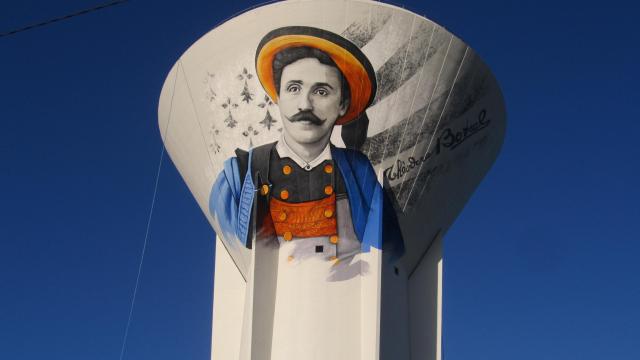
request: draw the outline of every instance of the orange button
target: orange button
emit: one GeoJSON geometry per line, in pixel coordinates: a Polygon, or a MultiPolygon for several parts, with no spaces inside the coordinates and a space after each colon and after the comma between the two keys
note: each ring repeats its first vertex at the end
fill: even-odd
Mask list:
{"type": "Polygon", "coordinates": [[[267,195],[269,192],[269,186],[265,184],[261,186],[261,194],[263,195],[267,195]]]}
{"type": "Polygon", "coordinates": [[[325,185],[324,191],[326,195],[331,195],[333,192],[333,187],[331,185],[327,185],[326,187],[325,185]]]}
{"type": "Polygon", "coordinates": [[[293,169],[292,168],[292,167],[288,165],[284,165],[282,169],[283,174],[287,175],[291,174],[293,169]]]}
{"type": "Polygon", "coordinates": [[[333,172],[333,166],[330,164],[328,164],[324,166],[324,171],[329,174],[333,172]]]}
{"type": "Polygon", "coordinates": [[[338,242],[338,236],[336,235],[332,235],[331,237],[330,235],[329,241],[333,244],[337,244],[338,242]]]}
{"type": "Polygon", "coordinates": [[[284,212],[281,212],[278,217],[279,219],[279,220],[283,221],[286,220],[287,216],[288,215],[284,212]]]}
{"type": "Polygon", "coordinates": [[[286,190],[282,190],[280,193],[280,198],[284,200],[288,199],[289,197],[289,192],[286,190]]]}
{"type": "Polygon", "coordinates": [[[292,256],[288,256],[287,260],[290,262],[292,262],[294,259],[294,257],[292,256]]]}
{"type": "Polygon", "coordinates": [[[327,218],[331,218],[333,215],[333,211],[330,209],[325,209],[324,212],[324,216],[327,218]]]}
{"type": "Polygon", "coordinates": [[[292,233],[289,231],[288,231],[283,234],[283,236],[284,240],[288,241],[292,240],[292,233]]]}

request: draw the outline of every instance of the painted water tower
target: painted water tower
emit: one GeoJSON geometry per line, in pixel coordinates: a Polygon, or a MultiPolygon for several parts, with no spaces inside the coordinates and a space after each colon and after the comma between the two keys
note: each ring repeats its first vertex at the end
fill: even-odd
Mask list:
{"type": "Polygon", "coordinates": [[[360,360],[441,359],[442,315],[442,244],[444,235],[498,155],[505,132],[505,110],[499,86],[486,65],[466,44],[436,23],[401,8],[378,2],[357,0],[281,1],[256,8],[229,20],[204,35],[180,57],[167,76],[159,102],[159,127],[166,149],[216,234],[212,359],[271,360],[307,359],[360,360]]]}

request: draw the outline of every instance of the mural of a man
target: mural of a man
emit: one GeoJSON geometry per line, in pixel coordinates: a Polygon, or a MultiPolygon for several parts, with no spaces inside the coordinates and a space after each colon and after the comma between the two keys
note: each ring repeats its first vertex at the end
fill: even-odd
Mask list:
{"type": "MultiPolygon", "coordinates": [[[[277,142],[260,146],[248,151],[236,150],[236,157],[227,160],[213,187],[210,205],[211,213],[221,229],[224,240],[238,242],[250,248],[257,234],[276,233],[282,253],[290,264],[312,258],[338,263],[372,247],[382,249],[384,237],[393,238],[394,252],[402,251],[400,236],[392,207],[388,202],[368,159],[357,150],[338,148],[329,143],[334,125],[346,125],[366,118],[365,111],[375,97],[376,85],[375,73],[365,55],[351,42],[333,33],[321,29],[296,26],[273,30],[262,39],[256,51],[256,73],[267,94],[278,104],[283,123],[283,134],[277,142]]],[[[333,276],[333,280],[354,276],[349,273],[333,276]]]]}
{"type": "MultiPolygon", "coordinates": [[[[376,78],[371,65],[362,52],[349,41],[333,33],[316,28],[296,26],[276,29],[264,36],[256,51],[256,74],[266,92],[278,105],[283,123],[280,140],[245,151],[237,149],[235,156],[227,160],[211,191],[210,208],[220,239],[230,248],[244,246],[253,250],[253,262],[248,279],[249,319],[242,322],[252,329],[245,329],[243,334],[251,333],[251,352],[272,359],[359,359],[363,346],[375,348],[378,310],[379,266],[383,254],[398,257],[404,250],[395,212],[383,190],[367,157],[355,149],[339,148],[329,143],[334,125],[366,124],[365,111],[375,98],[376,78]],[[336,355],[334,347],[342,352],[336,355]]],[[[366,136],[366,126],[349,126],[350,135],[345,142],[356,148],[366,136]]]]}
{"type": "Polygon", "coordinates": [[[324,359],[349,360],[436,358],[441,353],[442,283],[442,238],[499,150],[504,134],[504,105],[498,84],[480,58],[464,43],[433,22],[399,8],[377,2],[349,1],[290,1],[264,6],[228,21],[204,36],[182,55],[165,81],[159,104],[159,125],[167,150],[214,229],[216,238],[212,358],[217,359],[262,360],[324,359]],[[448,131],[460,132],[476,119],[478,111],[491,113],[492,122],[481,139],[433,153],[434,140],[448,131]],[[382,178],[382,171],[390,166],[402,168],[401,179],[382,178]],[[406,168],[413,156],[425,158],[413,169],[406,168]],[[389,199],[402,201],[396,207],[389,199]]]}
{"type": "MultiPolygon", "coordinates": [[[[227,160],[211,191],[210,210],[222,241],[230,248],[242,245],[252,249],[254,257],[250,296],[252,306],[250,331],[258,342],[253,344],[250,351],[265,355],[264,359],[359,359],[363,342],[374,344],[376,331],[365,337],[365,328],[377,328],[377,269],[380,252],[372,253],[374,248],[396,257],[404,250],[395,213],[386,196],[367,157],[355,149],[337,148],[329,142],[334,125],[366,124],[365,110],[375,98],[376,84],[375,73],[366,57],[354,44],[333,33],[312,27],[286,27],[271,31],[261,40],[256,53],[256,73],[267,94],[278,104],[283,124],[283,133],[278,141],[245,151],[237,149],[236,156],[227,160]],[[334,346],[342,352],[336,355],[334,346]]],[[[350,126],[352,138],[347,137],[345,143],[359,146],[356,140],[366,138],[366,127],[350,126]]]]}

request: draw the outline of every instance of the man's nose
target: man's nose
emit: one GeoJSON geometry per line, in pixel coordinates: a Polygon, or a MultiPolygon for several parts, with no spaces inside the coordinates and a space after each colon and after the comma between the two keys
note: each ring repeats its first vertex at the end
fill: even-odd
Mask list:
{"type": "Polygon", "coordinates": [[[298,104],[298,110],[301,111],[309,111],[313,109],[313,107],[312,102],[310,97],[310,93],[304,93],[299,97],[298,104]]]}

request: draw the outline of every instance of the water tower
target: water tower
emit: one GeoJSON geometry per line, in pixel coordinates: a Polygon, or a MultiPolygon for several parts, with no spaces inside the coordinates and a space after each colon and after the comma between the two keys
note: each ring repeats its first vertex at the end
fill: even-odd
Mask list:
{"type": "Polygon", "coordinates": [[[159,127],[166,149],[216,234],[212,360],[356,359],[361,360],[441,359],[443,250],[444,235],[498,155],[505,132],[505,109],[499,86],[486,65],[465,43],[434,22],[398,7],[378,2],[359,0],[330,0],[322,1],[285,1],[258,7],[226,21],[199,39],[180,57],[167,76],[159,101],[159,127]]]}

